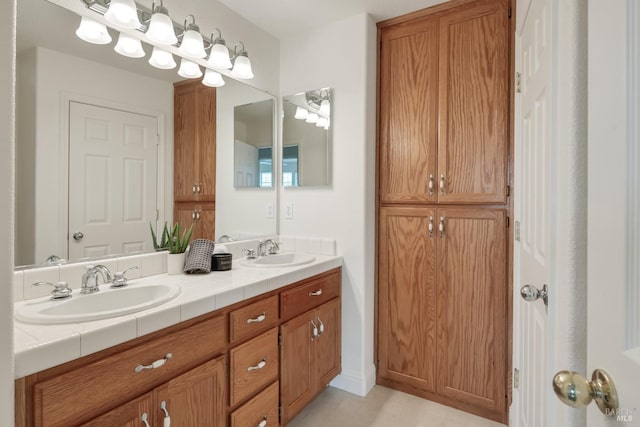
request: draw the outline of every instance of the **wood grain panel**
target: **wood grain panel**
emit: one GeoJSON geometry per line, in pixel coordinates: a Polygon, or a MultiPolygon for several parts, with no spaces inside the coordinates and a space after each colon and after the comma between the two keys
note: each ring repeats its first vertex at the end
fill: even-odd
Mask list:
{"type": "Polygon", "coordinates": [[[436,291],[435,287],[436,277],[435,265],[436,259],[437,226],[435,208],[381,208],[379,225],[378,340],[378,377],[407,383],[424,390],[436,390],[436,312],[435,305],[436,291]],[[428,229],[432,216],[434,220],[434,237],[430,237],[428,229]]]}
{"type": "Polygon", "coordinates": [[[171,380],[154,390],[154,397],[157,425],[161,425],[165,417],[164,413],[159,405],[164,401],[171,420],[172,425],[183,427],[225,427],[227,419],[226,410],[226,368],[224,356],[218,358],[205,363],[171,380]]]}
{"type": "Polygon", "coordinates": [[[323,390],[329,383],[334,378],[341,372],[341,300],[337,298],[319,307],[316,311],[315,316],[319,328],[322,323],[324,330],[315,341],[316,381],[317,385],[319,391],[323,390]]]}
{"type": "Polygon", "coordinates": [[[174,205],[174,222],[180,222],[184,230],[192,224],[194,225],[192,236],[192,240],[200,238],[214,240],[215,238],[215,203],[185,202],[176,202],[174,205]]]}
{"type": "Polygon", "coordinates": [[[431,195],[429,189],[430,175],[436,176],[437,117],[438,101],[438,71],[437,60],[438,20],[428,20],[404,29],[400,34],[393,29],[381,32],[380,71],[384,78],[380,80],[379,148],[380,156],[379,172],[380,184],[380,201],[385,202],[431,202],[436,200],[435,190],[431,195]]]}
{"type": "Polygon", "coordinates": [[[133,396],[139,395],[173,377],[177,374],[204,361],[224,349],[226,342],[225,316],[219,316],[174,333],[169,334],[145,345],[133,348],[39,383],[35,385],[35,426],[64,427],[81,422],[86,422],[116,405],[124,403],[133,396]],[[168,353],[172,353],[172,357],[160,368],[135,372],[134,368],[140,364],[147,365],[164,357],[168,353]],[[83,405],[76,404],[80,395],[83,405]]]}
{"type": "Polygon", "coordinates": [[[231,414],[231,427],[257,427],[263,420],[266,421],[265,427],[279,427],[278,409],[279,403],[279,383],[275,382],[257,395],[231,414]]]}
{"type": "Polygon", "coordinates": [[[483,0],[460,7],[443,16],[440,20],[439,57],[440,71],[439,108],[438,179],[444,174],[444,193],[439,194],[438,201],[442,203],[506,203],[508,131],[509,127],[509,88],[508,13],[505,1],[483,0]]]}
{"type": "Polygon", "coordinates": [[[438,209],[438,215],[444,217],[445,229],[444,237],[438,239],[438,293],[437,297],[438,335],[438,355],[439,389],[441,394],[468,404],[506,414],[505,400],[506,392],[506,350],[505,346],[506,330],[506,223],[504,209],[438,209]]]}
{"type": "Polygon", "coordinates": [[[278,304],[278,296],[273,296],[254,303],[247,306],[231,312],[229,317],[230,325],[230,338],[231,342],[245,338],[274,326],[278,324],[279,319],[278,304]],[[258,321],[260,316],[264,316],[264,320],[258,321]]]}
{"type": "Polygon", "coordinates": [[[147,421],[150,426],[158,425],[154,418],[153,396],[152,393],[148,393],[121,406],[89,422],[81,425],[84,427],[139,427],[144,426],[141,420],[143,414],[147,413],[147,421]]]}
{"type": "Polygon", "coordinates": [[[281,318],[285,320],[302,313],[341,295],[341,270],[332,270],[332,271],[315,277],[306,284],[281,293],[281,318]]]}
{"type": "Polygon", "coordinates": [[[272,330],[261,335],[244,344],[230,350],[230,405],[233,407],[266,385],[278,379],[279,372],[278,363],[278,332],[277,328],[273,328],[272,330]],[[250,370],[250,367],[256,367],[261,361],[265,362],[264,368],[250,370]]]}
{"type": "Polygon", "coordinates": [[[197,131],[199,146],[198,152],[194,160],[199,163],[199,172],[198,183],[200,187],[200,192],[196,195],[196,199],[202,201],[215,201],[216,167],[216,89],[208,87],[198,82],[197,102],[195,108],[195,112],[197,120],[197,131]]]}
{"type": "Polygon", "coordinates": [[[197,87],[194,85],[181,85],[175,87],[174,92],[174,201],[190,200],[194,197],[193,188],[197,181],[199,171],[197,165],[194,165],[197,135],[195,123],[196,111],[196,93],[197,87]]]}

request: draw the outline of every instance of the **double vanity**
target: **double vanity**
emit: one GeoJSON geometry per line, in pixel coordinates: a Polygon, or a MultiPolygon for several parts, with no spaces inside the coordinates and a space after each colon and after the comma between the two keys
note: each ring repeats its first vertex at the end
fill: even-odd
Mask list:
{"type": "Polygon", "coordinates": [[[108,284],[100,285],[100,292],[84,295],[74,289],[72,298],[50,301],[46,298],[16,302],[16,426],[95,426],[118,425],[145,426],[284,426],[338,375],[341,369],[341,257],[292,252],[246,260],[234,260],[232,270],[201,275],[174,275],[160,274],[132,279],[125,288],[110,289],[108,284]],[[86,312],[102,313],[103,319],[83,321],[86,312]],[[140,309],[140,295],[157,305],[140,309]],[[118,309],[138,311],[122,314],[108,311],[118,309]]]}

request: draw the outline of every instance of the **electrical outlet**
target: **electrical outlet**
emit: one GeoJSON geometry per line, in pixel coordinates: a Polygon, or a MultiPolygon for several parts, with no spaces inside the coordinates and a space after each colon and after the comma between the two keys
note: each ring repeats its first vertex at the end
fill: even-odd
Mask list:
{"type": "Polygon", "coordinates": [[[520,221],[515,221],[515,225],[514,234],[515,241],[520,241],[521,238],[520,233],[520,221]]]}
{"type": "Polygon", "coordinates": [[[269,218],[273,218],[274,216],[274,207],[273,203],[268,203],[266,207],[266,217],[269,218]]]}
{"type": "Polygon", "coordinates": [[[285,210],[285,219],[293,219],[293,204],[292,202],[288,202],[286,205],[285,210]]]}

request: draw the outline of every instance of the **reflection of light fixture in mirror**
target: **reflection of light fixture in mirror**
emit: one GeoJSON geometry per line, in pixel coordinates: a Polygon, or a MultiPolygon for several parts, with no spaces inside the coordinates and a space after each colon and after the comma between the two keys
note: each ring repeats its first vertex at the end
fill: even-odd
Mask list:
{"type": "Polygon", "coordinates": [[[232,65],[230,60],[229,51],[224,40],[221,35],[221,31],[217,28],[213,31],[218,31],[218,37],[214,39],[213,36],[213,32],[211,35],[211,49],[209,58],[207,64],[209,66],[220,69],[231,69],[232,65]]]}
{"type": "Polygon", "coordinates": [[[329,117],[330,113],[330,104],[329,100],[326,99],[321,102],[319,113],[329,117]]]}
{"type": "Polygon", "coordinates": [[[106,44],[111,43],[112,39],[107,30],[106,26],[85,16],[82,16],[80,25],[76,31],[76,35],[81,39],[87,42],[95,44],[106,44]]]}
{"type": "Polygon", "coordinates": [[[138,17],[137,7],[134,0],[111,0],[108,9],[104,15],[105,19],[109,22],[117,26],[130,29],[136,29],[142,27],[138,17]]]}
{"type": "Polygon", "coordinates": [[[185,58],[181,59],[180,67],[178,73],[181,77],[188,78],[199,78],[203,75],[199,65],[192,61],[185,58]]]}
{"type": "Polygon", "coordinates": [[[174,59],[172,54],[160,48],[154,46],[151,56],[148,63],[156,68],[163,69],[171,69],[175,68],[177,64],[174,59]]]}
{"type": "Polygon", "coordinates": [[[308,123],[312,123],[315,124],[319,119],[319,118],[318,114],[311,112],[313,113],[309,113],[308,116],[305,121],[308,123]]]}
{"type": "Polygon", "coordinates": [[[207,86],[214,87],[219,87],[224,86],[225,82],[221,74],[213,70],[207,68],[205,71],[205,75],[202,83],[207,86]]]}
{"type": "Polygon", "coordinates": [[[133,58],[140,58],[145,56],[145,53],[142,47],[141,41],[135,38],[129,36],[123,33],[120,33],[117,44],[114,48],[115,51],[121,55],[133,58]]]}
{"type": "Polygon", "coordinates": [[[328,126],[329,121],[328,120],[326,117],[319,117],[316,123],[315,122],[315,126],[320,127],[324,127],[328,126]]]}
{"type": "Polygon", "coordinates": [[[172,21],[168,14],[168,10],[163,5],[163,0],[160,0],[160,5],[155,6],[155,1],[153,2],[152,7],[153,14],[149,23],[149,27],[145,33],[149,40],[160,45],[175,45],[178,41],[172,21]]]}
{"type": "Polygon", "coordinates": [[[309,114],[309,111],[302,107],[298,106],[297,106],[295,115],[295,119],[299,119],[302,120],[307,118],[309,114]]]}
{"type": "Polygon", "coordinates": [[[239,42],[235,44],[234,53],[234,61],[233,68],[231,74],[235,77],[241,79],[252,79],[254,76],[252,70],[251,63],[249,59],[243,43],[239,42]],[[239,52],[238,50],[238,46],[242,46],[239,52]]]}
{"type": "Polygon", "coordinates": [[[188,15],[184,22],[185,31],[183,35],[182,41],[178,50],[181,55],[193,58],[206,58],[206,53],[202,36],[199,31],[199,27],[195,22],[195,17],[192,15],[188,15]],[[186,24],[190,17],[193,22],[190,24],[186,24]]]}

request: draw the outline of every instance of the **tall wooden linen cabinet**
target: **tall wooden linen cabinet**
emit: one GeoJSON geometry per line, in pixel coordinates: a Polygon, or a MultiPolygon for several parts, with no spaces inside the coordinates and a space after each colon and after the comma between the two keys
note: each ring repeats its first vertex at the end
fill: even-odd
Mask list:
{"type": "Polygon", "coordinates": [[[379,23],[378,174],[377,382],[501,422],[507,422],[508,282],[507,234],[509,205],[510,71],[511,46],[509,0],[459,0],[379,23]]]}

